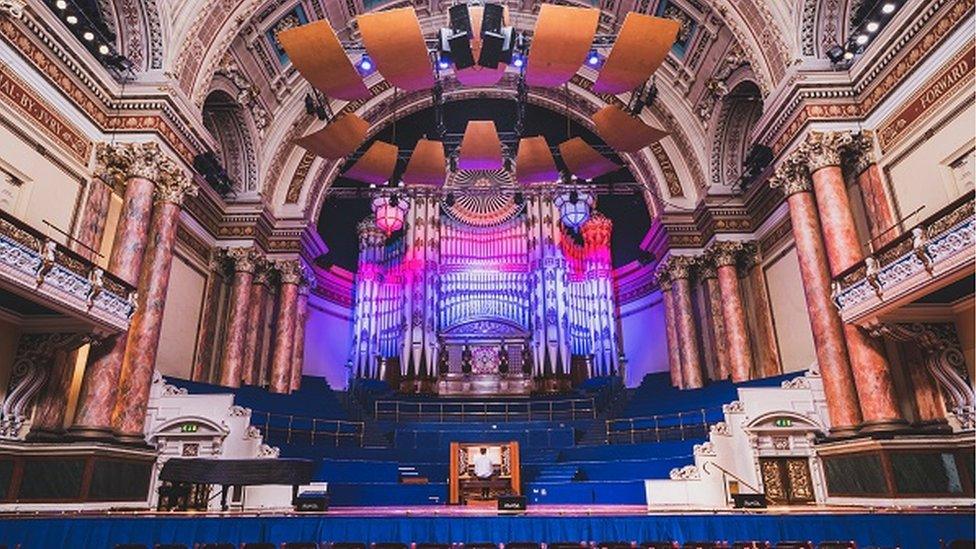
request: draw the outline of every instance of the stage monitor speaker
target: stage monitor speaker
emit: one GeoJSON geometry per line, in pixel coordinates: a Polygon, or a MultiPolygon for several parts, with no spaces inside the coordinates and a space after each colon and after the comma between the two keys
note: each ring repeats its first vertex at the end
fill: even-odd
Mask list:
{"type": "Polygon", "coordinates": [[[326,492],[310,491],[306,491],[298,496],[295,500],[294,505],[295,510],[299,512],[323,512],[328,510],[330,501],[329,496],[326,492]]]}
{"type": "Polygon", "coordinates": [[[500,496],[497,501],[497,509],[500,511],[516,512],[525,511],[527,506],[527,497],[514,495],[512,496],[500,496]]]}
{"type": "Polygon", "coordinates": [[[734,508],[745,509],[751,509],[766,508],[767,504],[766,499],[764,494],[733,494],[733,500],[734,508]]]}

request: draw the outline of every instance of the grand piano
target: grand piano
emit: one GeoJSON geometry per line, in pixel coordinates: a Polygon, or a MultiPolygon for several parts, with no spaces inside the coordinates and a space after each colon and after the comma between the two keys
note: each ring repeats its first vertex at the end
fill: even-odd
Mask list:
{"type": "Polygon", "coordinates": [[[165,462],[159,476],[160,481],[158,510],[193,510],[206,511],[212,486],[221,485],[221,510],[228,510],[227,497],[229,487],[264,485],[292,485],[293,500],[297,495],[298,486],[311,483],[316,464],[312,460],[286,458],[268,459],[245,459],[171,458],[165,462]]]}

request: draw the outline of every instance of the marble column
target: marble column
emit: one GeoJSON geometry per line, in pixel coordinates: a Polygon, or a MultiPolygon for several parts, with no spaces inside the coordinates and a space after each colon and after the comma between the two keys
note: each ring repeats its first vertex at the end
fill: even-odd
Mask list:
{"type": "Polygon", "coordinates": [[[310,284],[304,280],[299,286],[298,295],[295,312],[294,337],[292,356],[292,365],[290,387],[292,391],[298,390],[301,385],[301,378],[303,373],[306,325],[308,316],[308,299],[310,284]]]}
{"type": "Polygon", "coordinates": [[[205,286],[201,315],[194,357],[194,365],[192,369],[192,380],[207,383],[213,381],[214,365],[214,351],[216,332],[217,317],[220,307],[221,291],[225,278],[226,259],[224,250],[220,248],[212,248],[208,263],[208,274],[205,286]]]}
{"type": "Polygon", "coordinates": [[[669,275],[672,281],[672,290],[674,301],[675,317],[678,336],[682,370],[683,388],[688,389],[700,388],[704,385],[701,355],[698,345],[698,332],[695,322],[691,298],[690,277],[695,262],[694,258],[683,256],[672,256],[669,260],[668,265],[669,275]]]}
{"type": "Polygon", "coordinates": [[[155,365],[165,303],[182,203],[186,197],[196,195],[197,187],[176,164],[167,158],[162,161],[168,164],[156,184],[155,197],[149,243],[141,269],[137,309],[130,324],[122,368],[119,378],[119,390],[113,417],[113,427],[119,440],[135,443],[144,443],[144,426],[151,382],[155,365]]]}
{"type": "Polygon", "coordinates": [[[270,391],[277,393],[288,393],[291,386],[291,368],[295,330],[295,320],[298,297],[298,287],[304,274],[303,265],[297,260],[279,262],[278,267],[281,281],[279,293],[279,306],[275,324],[276,330],[273,350],[270,383],[270,391]]]}
{"type": "Polygon", "coordinates": [[[873,131],[863,131],[854,138],[849,151],[849,172],[860,189],[863,199],[867,223],[872,238],[871,249],[880,248],[899,235],[899,231],[894,227],[898,222],[898,217],[886,191],[882,173],[876,162],[874,151],[875,141],[873,131]]]}
{"type": "Polygon", "coordinates": [[[93,177],[89,184],[87,196],[82,210],[75,242],[72,242],[72,248],[81,255],[90,260],[95,261],[104,235],[105,226],[112,195],[112,188],[99,177],[93,177]]]}
{"type": "Polygon", "coordinates": [[[270,277],[273,272],[272,264],[262,260],[252,282],[250,304],[247,323],[248,327],[244,350],[244,384],[261,386],[263,381],[262,371],[264,351],[263,346],[265,332],[267,304],[269,295],[270,277]]]}
{"type": "Polygon", "coordinates": [[[232,248],[227,251],[227,256],[233,266],[234,274],[232,282],[224,345],[224,351],[221,365],[220,384],[227,387],[239,387],[244,377],[245,356],[244,356],[247,334],[250,329],[248,323],[251,306],[251,295],[255,269],[260,258],[257,249],[249,248],[232,248]]]}
{"type": "Polygon", "coordinates": [[[699,278],[705,290],[706,298],[704,316],[712,335],[712,345],[714,349],[715,372],[711,377],[716,380],[728,379],[730,375],[729,350],[726,341],[726,332],[722,309],[722,300],[716,267],[708,258],[702,258],[698,271],[699,278]]]}
{"type": "Polygon", "coordinates": [[[672,386],[683,389],[683,381],[680,352],[673,295],[672,282],[665,272],[659,272],[657,275],[659,287],[661,291],[664,308],[667,348],[670,377],[672,386]]]}
{"type": "MultiPolygon", "coordinates": [[[[152,212],[154,181],[160,179],[162,170],[166,168],[160,149],[156,143],[100,145],[97,150],[97,159],[103,171],[103,178],[125,187],[121,212],[107,270],[136,287],[140,295],[144,289],[138,287],[139,275],[147,242],[152,212]]],[[[78,399],[78,406],[71,429],[73,435],[91,438],[112,437],[112,414],[116,403],[119,377],[125,352],[126,334],[121,334],[107,339],[91,347],[78,399]]]]}
{"type": "Polygon", "coordinates": [[[35,409],[31,426],[31,436],[34,438],[46,436],[55,436],[63,434],[65,415],[67,411],[68,398],[77,358],[77,351],[65,350],[57,351],[51,363],[51,370],[47,381],[40,393],[35,409]]]}
{"type": "Polygon", "coordinates": [[[815,348],[819,370],[823,380],[831,424],[831,432],[836,436],[854,435],[861,422],[861,414],[850,365],[840,317],[830,297],[831,280],[821,234],[821,228],[804,155],[801,151],[791,155],[780,164],[770,182],[772,188],[781,188],[785,194],[790,213],[793,235],[815,348]]]}
{"type": "Polygon", "coordinates": [[[777,376],[782,373],[770,301],[767,290],[765,277],[762,267],[761,253],[757,242],[748,242],[746,246],[746,251],[744,265],[747,270],[748,289],[747,294],[747,315],[752,314],[748,320],[752,329],[751,336],[755,352],[756,372],[763,377],[777,376]]]}
{"type": "Polygon", "coordinates": [[[754,364],[750,344],[750,330],[747,322],[738,275],[738,259],[743,250],[742,242],[717,242],[710,247],[708,252],[715,264],[721,295],[723,319],[725,327],[725,338],[729,359],[729,365],[733,382],[741,382],[751,380],[754,370],[754,364]]]}
{"type": "MultiPolygon", "coordinates": [[[[825,132],[811,132],[806,139],[807,158],[824,237],[824,244],[832,274],[836,276],[864,259],[840,166],[842,153],[854,141],[849,133],[825,132]]],[[[844,324],[844,333],[864,423],[861,429],[867,431],[888,430],[901,427],[906,424],[896,397],[890,366],[881,345],[856,325],[844,324]]]]}

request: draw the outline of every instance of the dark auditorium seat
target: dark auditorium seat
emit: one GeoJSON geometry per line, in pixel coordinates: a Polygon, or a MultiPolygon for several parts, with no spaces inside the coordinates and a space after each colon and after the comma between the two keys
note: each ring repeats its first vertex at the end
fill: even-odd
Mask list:
{"type": "Polygon", "coordinates": [[[679,544],[675,541],[658,541],[654,542],[644,542],[639,545],[643,549],[679,549],[679,544]]]}
{"type": "Polygon", "coordinates": [[[547,544],[547,549],[582,549],[586,547],[586,544],[581,542],[555,542],[547,544]]]}
{"type": "Polygon", "coordinates": [[[481,542],[475,542],[471,543],[463,543],[463,549],[499,549],[499,543],[481,542]]]}
{"type": "Polygon", "coordinates": [[[818,549],[857,549],[857,544],[853,541],[824,541],[817,545],[818,549]]]}
{"type": "Polygon", "coordinates": [[[735,549],[769,549],[771,546],[770,542],[766,541],[741,541],[733,543],[732,548],[735,549]]]}
{"type": "Polygon", "coordinates": [[[408,549],[408,546],[405,544],[397,542],[382,542],[378,543],[372,543],[372,549],[408,549]]]}
{"type": "Polygon", "coordinates": [[[148,549],[146,545],[142,544],[116,544],[113,549],[148,549]]]}
{"type": "Polygon", "coordinates": [[[331,549],[366,549],[366,544],[362,543],[348,542],[335,542],[330,545],[331,549]]]}
{"type": "Polygon", "coordinates": [[[505,544],[504,547],[506,549],[541,549],[541,545],[539,543],[527,542],[511,542],[505,544]]]}
{"type": "MultiPolygon", "coordinates": [[[[416,543],[414,549],[452,549],[453,545],[451,544],[427,543],[416,543]]],[[[494,548],[497,549],[497,546],[494,548]]]]}
{"type": "Polygon", "coordinates": [[[976,541],[972,540],[955,540],[950,542],[948,546],[949,549],[972,549],[976,548],[976,541]]]}
{"type": "Polygon", "coordinates": [[[283,544],[282,549],[319,549],[319,544],[316,542],[289,542],[283,544]]]}
{"type": "Polygon", "coordinates": [[[729,547],[728,543],[721,541],[716,541],[712,542],[708,541],[689,541],[682,544],[682,549],[725,549],[729,547]]]}
{"type": "Polygon", "coordinates": [[[596,544],[596,549],[633,549],[636,544],[631,542],[624,542],[600,542],[596,544]]]}
{"type": "Polygon", "coordinates": [[[194,549],[237,549],[237,545],[230,543],[199,543],[194,545],[194,549]]]}
{"type": "Polygon", "coordinates": [[[274,543],[257,542],[255,543],[245,543],[242,545],[242,549],[277,549],[274,543]]]}
{"type": "Polygon", "coordinates": [[[809,541],[782,541],[777,543],[774,547],[776,549],[815,549],[814,544],[809,541]]]}
{"type": "Polygon", "coordinates": [[[153,549],[188,549],[185,544],[156,544],[153,549]]]}

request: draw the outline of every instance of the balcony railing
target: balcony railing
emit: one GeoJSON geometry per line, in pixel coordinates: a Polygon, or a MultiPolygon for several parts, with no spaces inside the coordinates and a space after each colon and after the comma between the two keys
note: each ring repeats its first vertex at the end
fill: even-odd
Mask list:
{"type": "Polygon", "coordinates": [[[279,414],[257,411],[251,411],[251,424],[260,426],[263,431],[265,443],[272,444],[324,445],[338,447],[352,446],[359,447],[363,446],[364,428],[364,422],[315,418],[288,414],[279,414]]]}
{"type": "Polygon", "coordinates": [[[450,422],[486,422],[577,420],[592,419],[596,417],[596,408],[593,398],[539,401],[513,402],[485,402],[481,401],[444,403],[438,402],[414,402],[398,400],[384,400],[376,401],[374,407],[376,420],[431,422],[441,423],[450,422]]]}
{"type": "Polygon", "coordinates": [[[974,192],[970,191],[847,270],[834,277],[832,296],[845,321],[853,321],[888,305],[916,295],[933,280],[954,279],[961,271],[973,268],[976,223],[974,219],[974,192]]]}
{"type": "Polygon", "coordinates": [[[606,443],[611,444],[630,444],[650,442],[659,442],[667,440],[682,440],[706,437],[709,432],[708,409],[703,409],[684,411],[676,413],[637,417],[611,419],[606,421],[606,443]]]}
{"type": "Polygon", "coordinates": [[[128,329],[130,317],[134,309],[134,287],[110,274],[6,212],[0,211],[0,283],[17,293],[50,308],[92,321],[110,331],[123,331],[128,329]]]}

